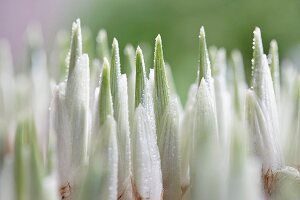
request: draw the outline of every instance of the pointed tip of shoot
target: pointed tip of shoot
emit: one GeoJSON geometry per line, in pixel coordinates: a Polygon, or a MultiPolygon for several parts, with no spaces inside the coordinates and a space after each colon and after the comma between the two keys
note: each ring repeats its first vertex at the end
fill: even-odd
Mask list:
{"type": "Polygon", "coordinates": [[[79,35],[81,36],[81,24],[80,19],[77,19],[74,23],[73,21],[72,28],[72,35],[80,36],[79,35]]]}
{"type": "MultiPolygon", "coordinates": [[[[274,73],[278,73],[279,75],[279,62],[278,49],[278,45],[276,40],[272,40],[270,43],[269,55],[268,55],[270,59],[271,62],[270,63],[272,78],[275,78],[273,77],[274,73]]],[[[274,79],[273,80],[274,82],[274,79]]]]}
{"type": "Polygon", "coordinates": [[[160,34],[158,34],[158,35],[155,39],[155,59],[163,59],[162,46],[162,40],[160,34]]]}
{"type": "Polygon", "coordinates": [[[73,70],[75,66],[77,61],[82,54],[82,39],[81,30],[80,19],[77,19],[72,25],[71,45],[68,55],[67,64],[69,72],[69,76],[73,70]]]}
{"type": "Polygon", "coordinates": [[[155,89],[154,87],[155,95],[155,104],[154,102],[155,108],[156,121],[159,125],[160,121],[160,120],[164,113],[169,103],[169,90],[166,73],[165,65],[164,61],[162,45],[162,41],[160,36],[159,34],[156,38],[155,42],[154,63],[154,81],[155,89]]]}
{"type": "MultiPolygon", "coordinates": [[[[277,73],[279,70],[279,65],[278,50],[278,46],[277,41],[273,39],[270,43],[269,55],[268,55],[270,59],[271,63],[270,61],[271,73],[273,74],[275,72],[277,73]],[[276,71],[271,71],[274,70],[276,71]]],[[[274,78],[273,75],[272,77],[274,78]]]]}
{"type": "Polygon", "coordinates": [[[103,58],[105,57],[109,57],[109,50],[108,39],[106,30],[102,29],[98,32],[98,34],[96,39],[97,45],[97,50],[99,58],[103,63],[103,58]]]}
{"type": "Polygon", "coordinates": [[[279,58],[277,41],[276,40],[272,40],[270,44],[269,55],[268,54],[270,70],[274,88],[277,100],[280,95],[280,69],[279,58]]]}
{"type": "MultiPolygon", "coordinates": [[[[105,56],[103,61],[102,76],[102,82],[105,81],[107,81],[108,79],[109,82],[110,83],[110,67],[108,59],[107,59],[105,56]]],[[[111,85],[109,83],[109,86],[111,85]]]]}
{"type": "Polygon", "coordinates": [[[101,86],[99,94],[99,114],[100,126],[102,126],[105,122],[108,116],[113,114],[112,101],[110,83],[110,68],[109,63],[106,57],[104,57],[104,60],[102,72],[101,86]]]}
{"type": "Polygon", "coordinates": [[[136,52],[137,56],[138,54],[142,54],[142,50],[138,44],[136,52]]]}
{"type": "Polygon", "coordinates": [[[199,38],[204,37],[205,39],[205,31],[204,26],[201,26],[200,31],[199,38]]]}
{"type": "Polygon", "coordinates": [[[134,46],[133,48],[132,44],[129,43],[128,45],[127,43],[124,49],[124,54],[127,55],[132,54],[130,53],[134,52],[134,46]]]}
{"type": "Polygon", "coordinates": [[[261,75],[263,60],[263,56],[264,54],[262,41],[261,32],[259,28],[257,26],[253,32],[253,50],[252,69],[252,85],[256,84],[254,82],[260,80],[254,80],[256,79],[260,79],[261,75]]]}
{"type": "Polygon", "coordinates": [[[115,38],[113,38],[113,40],[112,47],[115,48],[119,48],[118,40],[115,38]]]}
{"type": "Polygon", "coordinates": [[[98,34],[96,40],[98,42],[106,41],[107,39],[107,34],[106,30],[102,29],[98,32],[98,34]]]}
{"type": "Polygon", "coordinates": [[[253,32],[254,36],[261,37],[261,31],[259,27],[255,27],[254,31],[253,32]]]}
{"type": "Polygon", "coordinates": [[[143,70],[144,60],[142,50],[138,45],[136,52],[136,68],[137,72],[139,69],[139,71],[143,70]]]}
{"type": "Polygon", "coordinates": [[[136,109],[138,107],[140,103],[144,104],[144,98],[143,100],[144,95],[145,81],[145,67],[143,55],[141,48],[138,45],[136,52],[136,79],[135,96],[135,105],[136,109]]]}
{"type": "Polygon", "coordinates": [[[270,43],[270,48],[271,48],[277,51],[278,49],[278,45],[276,40],[274,38],[270,43]]]}
{"type": "Polygon", "coordinates": [[[161,36],[159,33],[155,39],[156,45],[161,45],[162,43],[161,36]]]}
{"type": "Polygon", "coordinates": [[[165,66],[164,67],[164,62],[162,46],[162,40],[160,34],[158,34],[158,35],[155,39],[155,44],[154,61],[154,68],[164,68],[165,66]]]}
{"type": "Polygon", "coordinates": [[[124,54],[129,57],[133,55],[134,55],[135,50],[132,44],[129,43],[128,45],[127,43],[124,49],[124,54]]]}
{"type": "Polygon", "coordinates": [[[208,83],[211,76],[211,69],[209,56],[206,42],[205,31],[203,25],[200,29],[199,38],[199,57],[198,76],[198,87],[200,84],[200,82],[203,77],[205,78],[208,83]]]}
{"type": "Polygon", "coordinates": [[[164,73],[165,69],[164,71],[165,65],[163,56],[162,43],[162,42],[160,34],[159,33],[155,40],[155,44],[154,61],[154,69],[163,70],[164,73]]]}
{"type": "Polygon", "coordinates": [[[115,67],[118,73],[120,66],[119,50],[119,47],[118,40],[115,38],[113,38],[112,48],[111,63],[111,67],[113,71],[115,67]]]}
{"type": "Polygon", "coordinates": [[[136,53],[134,47],[133,48],[132,44],[126,44],[126,45],[123,52],[125,56],[125,57],[124,61],[125,60],[124,64],[125,68],[124,69],[125,73],[129,75],[135,72],[136,68],[135,70],[135,55],[136,53]]]}
{"type": "Polygon", "coordinates": [[[113,99],[114,108],[116,109],[117,102],[118,100],[117,96],[118,90],[118,84],[119,78],[121,75],[121,69],[120,60],[119,47],[118,40],[115,38],[114,37],[112,45],[110,69],[110,78],[111,84],[110,82],[111,88],[111,92],[113,99]]]}
{"type": "Polygon", "coordinates": [[[136,70],[138,71],[142,71],[144,67],[144,59],[142,49],[138,46],[136,50],[136,70]]]}
{"type": "MultiPolygon", "coordinates": [[[[116,62],[119,57],[119,44],[117,39],[115,38],[113,38],[112,49],[112,61],[115,61],[116,62]]],[[[114,63],[112,62],[111,64],[113,65],[114,63]]]]}
{"type": "Polygon", "coordinates": [[[81,32],[81,22],[79,18],[75,20],[72,25],[72,32],[81,32]]]}
{"type": "Polygon", "coordinates": [[[165,76],[165,65],[163,52],[162,45],[162,41],[160,36],[158,33],[158,35],[155,39],[155,43],[154,60],[154,70],[157,72],[161,72],[160,76],[165,76]]]}
{"type": "Polygon", "coordinates": [[[104,56],[103,63],[103,68],[106,67],[106,69],[109,65],[109,62],[107,58],[105,57],[104,56]]]}
{"type": "Polygon", "coordinates": [[[259,44],[260,46],[262,42],[261,31],[259,27],[255,27],[254,31],[253,32],[253,43],[254,41],[253,46],[256,47],[260,47],[259,44]]]}
{"type": "Polygon", "coordinates": [[[110,68],[108,60],[105,56],[104,59],[104,60],[102,72],[102,82],[101,86],[106,87],[110,87],[110,68]],[[102,84],[107,84],[105,85],[102,84]]]}
{"type": "Polygon", "coordinates": [[[201,83],[198,85],[206,85],[206,82],[204,78],[201,78],[199,82],[201,83]]]}
{"type": "Polygon", "coordinates": [[[78,18],[74,21],[80,26],[80,18],[78,18]]]}
{"type": "Polygon", "coordinates": [[[254,37],[253,38],[253,54],[254,64],[253,62],[254,66],[256,64],[258,59],[260,59],[263,54],[264,54],[263,50],[263,46],[262,41],[261,32],[260,28],[256,27],[254,31],[253,32],[254,37]]]}
{"type": "Polygon", "coordinates": [[[108,81],[106,80],[110,81],[110,75],[109,77],[110,73],[110,70],[109,63],[106,57],[104,59],[102,74],[102,81],[108,81]]]}

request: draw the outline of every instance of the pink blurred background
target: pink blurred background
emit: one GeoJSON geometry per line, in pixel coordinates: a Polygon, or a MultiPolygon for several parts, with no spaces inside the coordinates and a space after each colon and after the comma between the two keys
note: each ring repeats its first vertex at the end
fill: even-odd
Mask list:
{"type": "Polygon", "coordinates": [[[44,40],[45,46],[49,52],[51,48],[53,42],[54,36],[58,29],[62,28],[66,28],[66,24],[70,25],[73,20],[72,16],[71,11],[75,14],[77,9],[75,1],[68,0],[64,1],[60,0],[0,0],[0,39],[6,39],[10,42],[14,60],[16,65],[20,63],[22,59],[24,51],[24,45],[25,31],[29,24],[38,22],[41,26],[43,33],[44,38],[48,40],[44,40]],[[70,10],[70,4],[72,7],[70,10]]]}

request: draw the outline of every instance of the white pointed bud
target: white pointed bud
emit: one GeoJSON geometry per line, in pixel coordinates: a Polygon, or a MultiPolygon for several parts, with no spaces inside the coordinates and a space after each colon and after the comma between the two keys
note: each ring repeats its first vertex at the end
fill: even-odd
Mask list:
{"type": "Polygon", "coordinates": [[[192,151],[190,161],[191,194],[191,199],[219,199],[222,195],[221,186],[221,176],[219,176],[222,162],[218,156],[220,152],[218,131],[216,114],[214,109],[213,100],[210,94],[209,89],[207,83],[203,77],[200,84],[198,89],[194,106],[193,132],[192,141],[192,151]],[[218,193],[212,192],[217,189],[218,193]]]}
{"type": "Polygon", "coordinates": [[[246,115],[248,118],[248,123],[250,135],[250,139],[256,147],[256,155],[262,159],[263,169],[264,172],[269,169],[275,170],[282,166],[283,163],[278,139],[279,137],[279,125],[276,100],[274,89],[267,58],[263,51],[260,29],[256,28],[254,32],[253,57],[253,74],[252,85],[254,93],[250,91],[247,96],[246,105],[246,115]]]}

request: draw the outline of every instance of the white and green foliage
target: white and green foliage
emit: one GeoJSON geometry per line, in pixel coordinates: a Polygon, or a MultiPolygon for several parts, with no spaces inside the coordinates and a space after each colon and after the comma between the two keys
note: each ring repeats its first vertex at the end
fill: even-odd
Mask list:
{"type": "Polygon", "coordinates": [[[281,167],[283,163],[282,162],[281,153],[278,139],[279,135],[278,116],[274,89],[269,67],[266,55],[263,53],[263,49],[259,27],[254,30],[254,36],[253,45],[254,49],[253,54],[253,74],[252,85],[253,89],[250,90],[246,98],[246,112],[249,129],[250,134],[254,134],[249,138],[253,143],[253,150],[257,156],[261,159],[264,171],[271,169],[275,170],[281,167]]]}
{"type": "Polygon", "coordinates": [[[113,117],[113,109],[110,85],[110,68],[107,60],[105,57],[104,60],[100,86],[100,91],[98,95],[96,108],[97,118],[97,125],[95,125],[91,137],[91,145],[90,162],[81,192],[78,199],[116,199],[117,194],[118,172],[118,158],[117,131],[116,123],[113,117]]]}
{"type": "Polygon", "coordinates": [[[165,63],[161,35],[157,36],[155,40],[154,63],[145,63],[142,49],[138,46],[135,53],[133,46],[127,45],[124,50],[125,60],[121,66],[119,44],[114,38],[110,50],[106,30],[100,30],[94,44],[90,30],[85,27],[81,33],[80,21],[76,20],[73,24],[70,40],[65,32],[60,32],[56,39],[55,47],[50,60],[51,69],[47,68],[47,57],[43,48],[40,30],[36,28],[29,28],[27,42],[28,58],[23,73],[16,73],[12,70],[13,66],[8,43],[1,39],[0,49],[0,200],[59,199],[99,199],[122,200],[141,199],[145,200],[206,199],[214,200],[263,199],[299,199],[300,179],[299,169],[300,163],[300,124],[299,106],[300,94],[299,75],[295,67],[281,67],[278,55],[278,46],[275,40],[271,41],[268,58],[264,53],[260,31],[257,27],[254,32],[251,86],[247,89],[242,54],[237,50],[230,52],[228,62],[226,49],[214,47],[208,48],[204,28],[200,27],[199,38],[199,56],[198,75],[188,91],[188,99],[183,109],[177,93],[172,74],[171,66],[165,63]],[[148,74],[146,66],[153,66],[148,74]],[[96,55],[91,49],[96,46],[96,55]],[[66,46],[70,42],[69,52],[66,46]]]}
{"type": "Polygon", "coordinates": [[[51,109],[52,120],[51,129],[56,135],[57,145],[58,171],[60,179],[59,182],[62,187],[70,186],[73,191],[77,191],[80,183],[79,182],[80,176],[77,175],[83,168],[87,160],[88,134],[90,121],[89,120],[89,59],[87,55],[82,53],[82,43],[80,22],[78,19],[72,26],[71,46],[66,60],[68,69],[68,74],[66,82],[61,83],[57,86],[54,92],[54,100],[51,109]]]}
{"type": "Polygon", "coordinates": [[[149,80],[146,76],[144,60],[142,50],[138,46],[136,53],[136,65],[135,104],[135,109],[133,121],[131,141],[132,147],[132,166],[133,182],[136,198],[147,199],[160,199],[163,193],[162,182],[161,161],[157,141],[154,116],[152,94],[152,87],[149,80]]]}
{"type": "Polygon", "coordinates": [[[157,139],[161,160],[161,166],[163,183],[164,195],[164,199],[178,199],[181,197],[180,178],[179,162],[178,133],[178,114],[175,112],[176,108],[172,102],[169,89],[168,84],[165,65],[163,56],[162,43],[160,35],[158,35],[156,39],[155,47],[154,60],[154,106],[156,125],[156,129],[157,139]]]}
{"type": "Polygon", "coordinates": [[[117,137],[118,147],[119,153],[118,153],[120,165],[118,165],[118,197],[122,197],[119,199],[129,199],[133,198],[132,196],[131,179],[131,166],[130,149],[129,126],[128,101],[127,82],[127,78],[126,74],[121,74],[120,58],[119,53],[119,47],[118,42],[115,38],[112,45],[111,70],[110,77],[112,100],[114,113],[113,114],[116,121],[117,130],[117,137]]]}

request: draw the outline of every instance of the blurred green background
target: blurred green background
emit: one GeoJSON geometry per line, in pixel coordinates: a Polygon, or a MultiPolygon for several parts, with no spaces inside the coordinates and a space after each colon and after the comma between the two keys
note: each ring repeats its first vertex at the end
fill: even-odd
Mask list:
{"type": "MultiPolygon", "coordinates": [[[[115,36],[119,41],[121,51],[128,42],[134,45],[143,44],[144,50],[150,52],[150,56],[146,63],[148,67],[152,67],[154,40],[157,34],[161,34],[163,41],[165,60],[171,65],[178,92],[183,102],[185,102],[189,85],[195,80],[197,71],[198,49],[198,34],[200,26],[205,25],[208,46],[226,47],[228,55],[234,47],[240,49],[243,53],[247,76],[249,80],[252,51],[252,32],[257,25],[262,31],[265,52],[268,51],[270,40],[277,39],[279,46],[279,51],[281,58],[286,57],[290,49],[299,44],[300,40],[300,0],[203,0],[199,1],[193,0],[176,1],[168,0],[85,0],[67,0],[63,1],[57,0],[24,0],[34,5],[27,7],[29,13],[34,13],[35,9],[46,8],[37,14],[35,20],[40,21],[45,34],[48,51],[52,48],[55,32],[62,28],[70,31],[71,24],[76,18],[80,18],[83,26],[88,26],[92,31],[92,36],[95,40],[99,28],[103,28],[107,30],[110,44],[115,36]],[[47,6],[50,1],[52,6],[47,6]],[[34,7],[35,3],[40,5],[34,7]]],[[[23,19],[16,12],[16,18],[23,19]]],[[[6,22],[5,18],[1,18],[0,22],[6,22]]],[[[8,22],[6,29],[12,24],[8,22]]],[[[124,56],[120,59],[124,64],[124,56]]],[[[0,0],[4,2],[9,0],[0,0]]]]}

